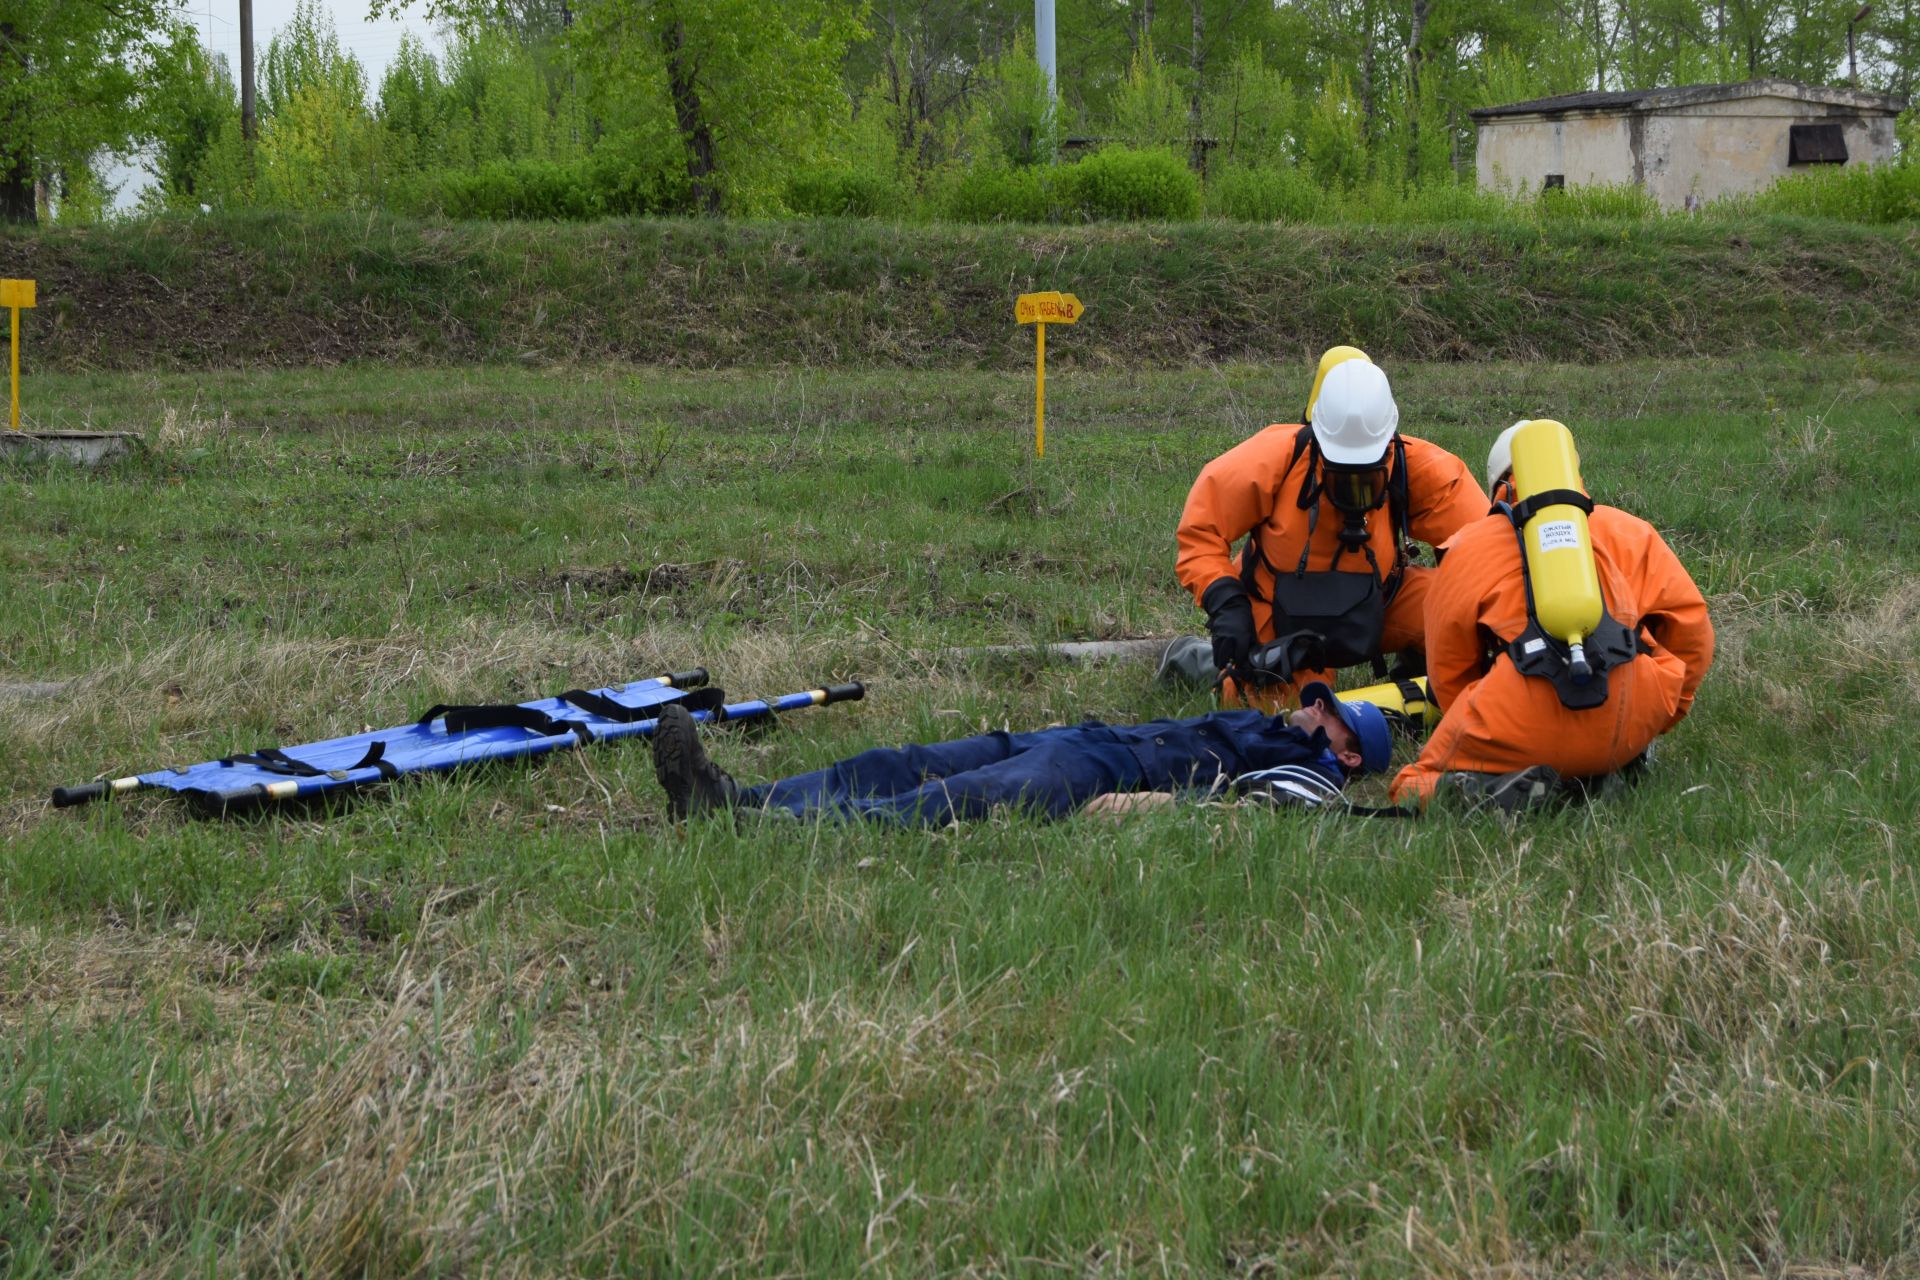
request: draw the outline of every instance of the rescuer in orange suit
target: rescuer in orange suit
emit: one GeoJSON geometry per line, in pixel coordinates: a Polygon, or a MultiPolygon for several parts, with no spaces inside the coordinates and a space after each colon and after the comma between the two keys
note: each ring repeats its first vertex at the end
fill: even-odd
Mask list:
{"type": "Polygon", "coordinates": [[[1437,445],[1398,433],[1398,412],[1386,376],[1358,349],[1342,346],[1323,354],[1308,403],[1307,424],[1272,425],[1208,463],[1192,487],[1178,526],[1177,576],[1208,615],[1213,664],[1223,678],[1220,702],[1270,707],[1297,699],[1299,687],[1312,680],[1332,681],[1330,668],[1368,662],[1391,652],[1423,649],[1424,605],[1434,569],[1408,563],[1408,538],[1437,545],[1488,511],[1488,498],[1464,461],[1437,445]],[[1232,544],[1248,538],[1237,561],[1232,544]]]}
{"type": "MultiPolygon", "coordinates": [[[[1702,592],[1652,525],[1618,508],[1595,504],[1587,519],[1604,607],[1633,637],[1634,656],[1606,672],[1605,701],[1583,710],[1568,709],[1552,679],[1522,674],[1507,646],[1530,627],[1522,548],[1512,517],[1498,509],[1458,533],[1448,547],[1426,596],[1425,634],[1429,690],[1444,713],[1415,763],[1398,772],[1390,788],[1394,800],[1425,804],[1441,784],[1510,810],[1547,798],[1561,778],[1591,778],[1611,773],[1635,760],[1687,714],[1711,662],[1715,638],[1702,592]]],[[[1502,433],[1488,461],[1489,488],[1511,497],[1511,440],[1523,422],[1502,433]]]]}

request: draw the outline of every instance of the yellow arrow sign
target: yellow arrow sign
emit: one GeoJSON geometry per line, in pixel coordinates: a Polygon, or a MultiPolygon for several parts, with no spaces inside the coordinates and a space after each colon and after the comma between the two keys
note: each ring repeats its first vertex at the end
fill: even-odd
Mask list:
{"type": "Polygon", "coordinates": [[[0,283],[0,305],[10,312],[10,405],[9,426],[11,430],[19,430],[19,310],[36,308],[36,281],[28,279],[2,279],[0,283]]]}
{"type": "Polygon", "coordinates": [[[1084,307],[1073,294],[1054,291],[1048,291],[1020,295],[1016,300],[1016,320],[1018,324],[1040,323],[1074,324],[1084,313],[1084,307]]]}

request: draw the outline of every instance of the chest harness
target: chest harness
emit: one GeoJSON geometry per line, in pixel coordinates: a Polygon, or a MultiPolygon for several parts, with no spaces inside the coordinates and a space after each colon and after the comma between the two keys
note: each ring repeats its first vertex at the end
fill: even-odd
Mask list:
{"type": "Polygon", "coordinates": [[[1309,469],[1295,504],[1307,513],[1307,534],[1297,563],[1290,573],[1275,565],[1261,547],[1258,527],[1250,533],[1242,552],[1240,578],[1249,596],[1270,604],[1276,640],[1262,650],[1254,665],[1285,681],[1297,670],[1350,666],[1371,662],[1384,671],[1380,656],[1385,611],[1403,584],[1408,558],[1408,510],[1410,506],[1405,442],[1396,434],[1387,456],[1387,477],[1367,503],[1345,501],[1325,483],[1327,469],[1309,425],[1297,431],[1283,481],[1305,456],[1309,469]],[[1323,497],[1343,516],[1338,545],[1326,570],[1307,572],[1323,497]],[[1390,568],[1383,573],[1372,544],[1367,516],[1385,505],[1395,554],[1390,568]],[[1341,559],[1351,551],[1365,556],[1367,571],[1340,570],[1341,559]],[[1257,569],[1263,565],[1272,578],[1271,599],[1260,592],[1257,569]]]}

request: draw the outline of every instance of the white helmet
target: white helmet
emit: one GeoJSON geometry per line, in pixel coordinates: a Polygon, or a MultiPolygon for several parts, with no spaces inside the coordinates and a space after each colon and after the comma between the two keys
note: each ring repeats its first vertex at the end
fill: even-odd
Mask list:
{"type": "Polygon", "coordinates": [[[1322,456],[1331,463],[1363,466],[1380,462],[1393,438],[1399,417],[1386,374],[1367,360],[1348,359],[1328,370],[1319,391],[1311,426],[1322,456]]]}
{"type": "Polygon", "coordinates": [[[1512,470],[1512,441],[1517,432],[1532,420],[1520,420],[1501,432],[1494,442],[1489,454],[1486,472],[1486,481],[1489,492],[1512,470]]]}

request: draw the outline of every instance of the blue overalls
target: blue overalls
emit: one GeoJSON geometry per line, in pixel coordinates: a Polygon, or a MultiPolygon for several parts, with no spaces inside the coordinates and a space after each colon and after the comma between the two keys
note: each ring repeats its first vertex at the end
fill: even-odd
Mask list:
{"type": "Polygon", "coordinates": [[[871,750],[814,772],[740,790],[740,809],[782,809],[801,817],[822,813],[932,826],[982,817],[998,806],[1014,807],[1053,818],[1064,817],[1099,795],[1135,791],[1210,790],[1248,772],[1288,765],[1311,767],[1340,787],[1346,778],[1322,729],[1310,734],[1287,726],[1283,717],[1252,710],[1231,710],[1185,719],[1113,727],[1097,721],[1027,733],[994,733],[942,743],[871,750]]]}

